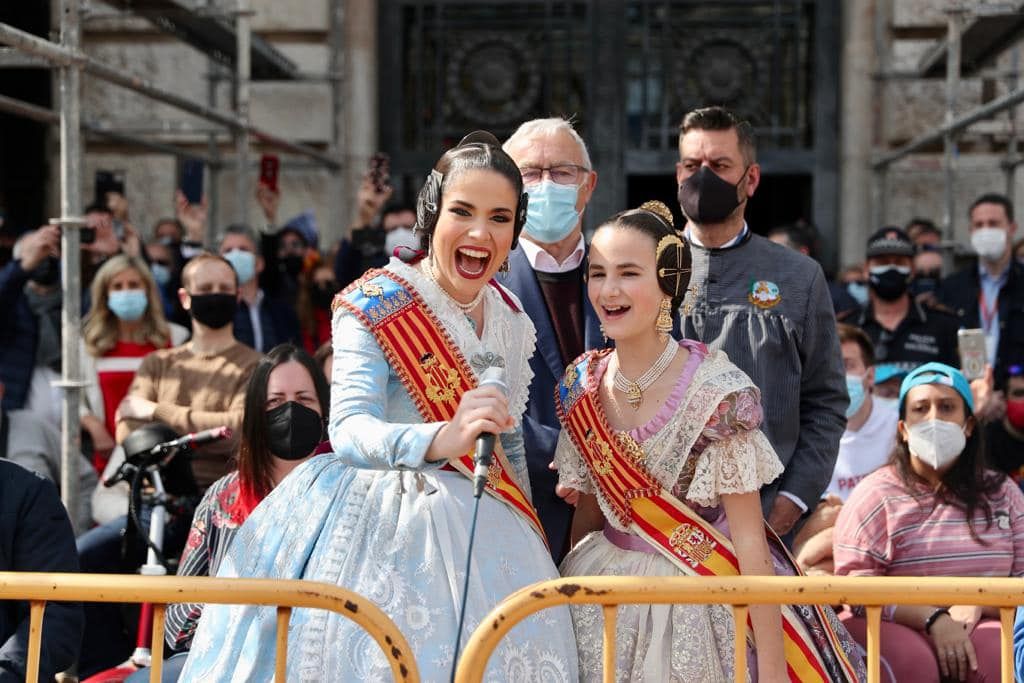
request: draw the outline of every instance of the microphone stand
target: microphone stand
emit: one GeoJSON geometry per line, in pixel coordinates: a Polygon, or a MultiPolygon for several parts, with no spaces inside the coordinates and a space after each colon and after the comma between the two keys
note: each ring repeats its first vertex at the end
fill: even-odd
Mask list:
{"type": "Polygon", "coordinates": [[[479,481],[477,470],[483,471],[483,477],[491,463],[496,435],[481,435],[476,451],[477,461],[474,473],[473,487],[474,502],[468,543],[465,573],[463,585],[459,620],[457,628],[450,682],[454,683],[457,664],[461,642],[461,638],[466,612],[472,557],[480,503],[484,487],[483,483],[479,481]],[[480,453],[485,453],[484,457],[480,458],[480,453]]]}
{"type": "Polygon", "coordinates": [[[465,619],[473,548],[481,495],[477,492],[474,496],[474,503],[470,529],[465,573],[462,594],[460,613],[457,629],[450,682],[454,683],[457,664],[461,642],[461,637],[465,619]]]}

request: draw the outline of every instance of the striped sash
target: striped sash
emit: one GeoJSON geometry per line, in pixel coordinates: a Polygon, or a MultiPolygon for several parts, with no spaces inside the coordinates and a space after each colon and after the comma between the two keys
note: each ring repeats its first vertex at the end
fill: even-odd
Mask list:
{"type": "MultiPolygon", "coordinates": [[[[588,374],[592,362],[608,351],[587,353],[571,365],[556,390],[556,406],[560,420],[586,464],[593,480],[620,523],[659,551],[688,576],[734,576],[740,574],[739,563],[730,539],[663,487],[645,468],[642,449],[630,436],[611,430],[598,399],[596,385],[588,374]]],[[[858,681],[856,671],[845,655],[838,636],[825,611],[828,607],[813,606],[799,610],[784,604],[781,608],[784,637],[784,649],[790,680],[804,682],[858,681]],[[821,643],[828,652],[822,652],[817,643],[821,643]]],[[[783,544],[766,524],[769,542],[785,551],[783,544]]],[[[796,572],[801,572],[786,551],[785,556],[796,572]]]]}
{"type": "MultiPolygon", "coordinates": [[[[382,269],[370,271],[337,295],[332,308],[342,307],[351,312],[371,331],[425,421],[448,421],[453,419],[463,393],[477,386],[477,380],[464,357],[415,289],[399,275],[382,269]]],[[[513,477],[511,467],[499,441],[495,442],[494,463],[489,468],[485,491],[506,504],[532,527],[546,544],[547,540],[536,511],[513,477]]],[[[474,453],[469,453],[450,461],[445,465],[472,479],[474,466],[474,453]]]]}

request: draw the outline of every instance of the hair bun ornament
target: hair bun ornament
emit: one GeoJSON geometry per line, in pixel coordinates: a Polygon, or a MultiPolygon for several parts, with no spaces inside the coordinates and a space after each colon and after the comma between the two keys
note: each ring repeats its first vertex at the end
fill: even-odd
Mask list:
{"type": "Polygon", "coordinates": [[[655,200],[649,200],[640,205],[638,209],[658,216],[669,228],[674,230],[674,219],[670,209],[662,202],[655,200]]]}
{"type": "Polygon", "coordinates": [[[482,130],[477,130],[466,135],[456,146],[457,148],[476,143],[500,148],[501,144],[497,138],[490,132],[482,130]]]}

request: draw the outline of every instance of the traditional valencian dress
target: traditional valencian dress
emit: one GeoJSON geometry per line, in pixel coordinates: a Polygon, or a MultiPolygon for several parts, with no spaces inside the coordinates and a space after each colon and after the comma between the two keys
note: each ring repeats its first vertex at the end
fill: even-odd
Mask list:
{"type": "MultiPolygon", "coordinates": [[[[739,573],[720,494],[755,492],[781,474],[784,469],[766,438],[758,429],[762,416],[759,391],[723,352],[711,352],[700,342],[685,340],[679,343],[691,352],[680,376],[666,403],[649,423],[625,433],[610,429],[597,393],[609,359],[609,351],[589,351],[571,365],[555,393],[563,428],[555,458],[561,484],[596,496],[607,525],[578,542],[562,564],[562,575],[621,575],[628,576],[735,575],[739,573]]],[[[620,606],[617,624],[617,681],[657,681],[686,683],[734,681],[734,629],[731,608],[721,605],[638,605],[620,606]]],[[[866,678],[861,653],[831,610],[789,605],[784,610],[785,647],[792,681],[850,681],[866,678]],[[795,645],[811,654],[796,655],[795,645]]],[[[579,650],[581,681],[601,681],[603,621],[599,605],[572,606],[579,650]]],[[[770,544],[776,574],[794,574],[781,543],[770,544]]],[[[748,647],[748,665],[756,681],[754,649],[748,647]]]]}
{"type": "MultiPolygon", "coordinates": [[[[488,366],[504,365],[510,393],[509,412],[518,422],[513,432],[502,434],[480,507],[462,644],[496,603],[527,584],[558,577],[532,507],[519,419],[525,409],[531,376],[528,360],[534,349],[534,327],[511,294],[493,284],[485,288],[483,337],[478,339],[472,323],[438,287],[414,267],[393,259],[385,269],[370,272],[336,298],[333,325],[334,371],[329,432],[336,451],[303,463],[261,503],[241,528],[221,566],[218,576],[301,578],[335,584],[369,597],[385,611],[409,640],[423,681],[441,681],[450,678],[473,503],[469,456],[447,463],[426,463],[425,455],[446,414],[453,415],[459,398],[488,366]]],[[[202,617],[182,681],[271,680],[274,660],[274,611],[267,608],[208,606],[202,617]]],[[[339,614],[299,609],[290,617],[288,681],[391,681],[391,673],[378,645],[359,627],[339,614]]],[[[577,656],[570,614],[565,607],[544,610],[515,626],[490,658],[486,681],[578,681],[577,656]]]]}

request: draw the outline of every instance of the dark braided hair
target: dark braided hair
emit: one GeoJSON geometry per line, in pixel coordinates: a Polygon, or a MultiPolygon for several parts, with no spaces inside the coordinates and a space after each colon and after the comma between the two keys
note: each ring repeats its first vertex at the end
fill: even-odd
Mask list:
{"type": "Polygon", "coordinates": [[[675,230],[671,212],[666,205],[657,201],[649,201],[636,208],[617,213],[602,223],[598,228],[613,227],[629,229],[649,236],[656,244],[656,255],[657,281],[662,292],[671,298],[672,312],[678,311],[689,288],[692,258],[689,245],[684,236],[675,230]]]}
{"type": "Polygon", "coordinates": [[[414,231],[420,238],[421,248],[429,253],[430,244],[438,219],[443,195],[452,178],[468,170],[479,169],[495,171],[510,181],[518,198],[514,219],[512,249],[516,249],[519,235],[525,223],[528,197],[523,191],[523,183],[521,173],[513,160],[502,150],[499,142],[495,136],[485,131],[476,131],[463,138],[459,144],[445,152],[428,175],[424,184],[417,197],[416,208],[417,221],[414,231]]]}

